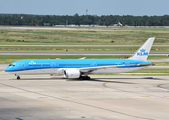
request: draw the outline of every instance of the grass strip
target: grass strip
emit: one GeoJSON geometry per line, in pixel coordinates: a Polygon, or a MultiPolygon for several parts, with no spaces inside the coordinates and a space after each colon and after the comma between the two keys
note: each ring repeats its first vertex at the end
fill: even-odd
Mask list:
{"type": "Polygon", "coordinates": [[[124,57],[122,56],[106,56],[102,55],[104,56],[99,55],[93,56],[87,55],[89,56],[75,55],[0,55],[0,63],[10,63],[14,62],[18,60],[29,59],[54,59],[58,58],[63,59],[78,59],[84,57],[86,57],[86,59],[113,59],[117,58],[118,59],[124,57]]]}
{"type": "MultiPolygon", "coordinates": [[[[156,37],[154,44],[155,45],[169,45],[169,33],[168,29],[162,30],[163,29],[152,28],[149,30],[146,28],[143,29],[139,28],[126,29],[124,28],[119,28],[117,32],[117,30],[107,31],[85,30],[78,30],[74,31],[66,30],[22,30],[4,29],[0,29],[0,44],[3,45],[125,45],[140,45],[144,43],[149,37],[156,37]]],[[[113,29],[112,27],[110,30],[113,29]]]]}
{"type": "MultiPolygon", "coordinates": [[[[119,55],[114,55],[116,56],[112,55],[114,56],[110,55],[97,55],[91,56],[93,55],[84,55],[86,56],[82,55],[0,55],[0,63],[10,63],[14,62],[18,60],[29,59],[54,59],[58,58],[65,59],[78,59],[84,57],[86,57],[86,59],[120,59],[124,57],[125,56],[119,55]]],[[[160,59],[169,58],[169,57],[165,56],[149,56],[148,59],[160,59]]],[[[164,66],[165,65],[168,65],[168,62],[164,62],[164,66]]],[[[162,66],[163,62],[160,63],[162,66]]],[[[128,57],[130,57],[129,55],[128,57]]]]}
{"type": "MultiPolygon", "coordinates": [[[[46,47],[38,46],[0,46],[0,51],[34,51],[39,52],[37,51],[50,52],[58,52],[62,51],[63,52],[67,50],[70,52],[134,52],[140,47],[115,47],[117,46],[109,47],[89,47],[91,46],[87,47],[81,47],[83,46],[75,47],[62,47],[56,46],[58,47],[44,46],[46,47]]],[[[151,53],[152,52],[169,52],[169,48],[167,47],[162,47],[158,46],[160,47],[152,47],[151,53]]]]}

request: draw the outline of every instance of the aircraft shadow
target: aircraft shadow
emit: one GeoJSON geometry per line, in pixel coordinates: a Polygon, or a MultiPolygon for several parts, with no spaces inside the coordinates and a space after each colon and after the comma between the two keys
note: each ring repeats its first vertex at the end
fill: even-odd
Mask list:
{"type": "Polygon", "coordinates": [[[47,81],[49,80],[52,81],[50,80],[57,81],[65,80],[69,82],[73,81],[71,82],[76,81],[80,82],[87,81],[96,82],[100,82],[104,83],[105,82],[112,83],[116,83],[131,84],[137,84],[135,83],[127,82],[113,81],[115,80],[109,81],[105,80],[93,79],[88,80],[76,79],[72,79],[58,78],[60,79],[56,78],[22,78],[18,80],[16,79],[8,79],[10,80],[25,81],[38,81],[36,80],[42,81],[40,80],[47,81]]]}
{"type": "MultiPolygon", "coordinates": [[[[40,80],[51,80],[58,81],[62,80],[71,81],[86,81],[101,82],[106,82],[119,83],[132,84],[136,84],[134,83],[127,82],[115,81],[116,80],[129,80],[142,79],[157,80],[159,80],[168,81],[168,80],[157,78],[150,77],[136,78],[92,78],[89,80],[75,79],[67,79],[60,77],[61,78],[57,77],[53,77],[49,78],[51,77],[47,78],[24,78],[24,77],[20,79],[17,81],[28,80],[33,80],[31,81],[40,80]]],[[[11,80],[18,80],[16,79],[8,79],[11,80]]]]}
{"type": "Polygon", "coordinates": [[[33,80],[31,81],[40,80],[67,80],[63,78],[24,78],[24,77],[20,79],[8,79],[11,80],[16,80],[20,81],[25,80],[33,80]]]}
{"type": "Polygon", "coordinates": [[[134,80],[139,79],[143,79],[147,80],[145,79],[152,80],[162,80],[166,81],[166,80],[158,78],[148,77],[145,77],[141,78],[92,78],[89,80],[75,79],[67,79],[67,81],[89,81],[98,82],[102,82],[117,83],[131,84],[135,84],[137,83],[128,82],[116,81],[117,80],[133,80],[133,82],[135,81],[134,80]]]}
{"type": "Polygon", "coordinates": [[[89,80],[83,80],[85,81],[89,81],[98,82],[102,82],[113,83],[117,83],[130,84],[137,84],[135,83],[127,82],[115,81],[114,80],[110,81],[104,80],[95,79],[91,79],[89,80]]]}

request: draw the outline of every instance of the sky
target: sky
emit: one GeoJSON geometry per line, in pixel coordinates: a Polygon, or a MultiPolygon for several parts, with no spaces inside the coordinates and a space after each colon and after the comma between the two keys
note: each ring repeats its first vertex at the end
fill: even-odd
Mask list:
{"type": "Polygon", "coordinates": [[[118,15],[122,16],[123,15],[144,16],[144,15],[151,16],[157,15],[158,16],[169,15],[169,0],[0,0],[0,13],[11,14],[24,14],[45,15],[73,15],[77,13],[80,15],[86,15],[86,9],[88,9],[88,15],[95,15],[99,16],[104,15],[118,15]]]}

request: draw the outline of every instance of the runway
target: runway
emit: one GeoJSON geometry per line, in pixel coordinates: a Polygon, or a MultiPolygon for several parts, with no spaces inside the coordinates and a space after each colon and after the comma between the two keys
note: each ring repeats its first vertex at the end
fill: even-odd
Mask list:
{"type": "Polygon", "coordinates": [[[97,120],[168,120],[169,116],[169,81],[168,76],[129,76],[95,75],[91,75],[92,80],[65,80],[62,76],[52,77],[45,75],[21,76],[21,80],[16,80],[16,77],[14,75],[3,72],[3,71],[7,64],[1,64],[0,69],[0,120],[54,120],[58,119],[61,120],[97,120]]]}
{"type": "MultiPolygon", "coordinates": [[[[2,51],[1,50],[0,55],[132,55],[135,53],[133,52],[13,52],[9,51],[11,52],[6,51],[2,51]]],[[[165,56],[169,54],[168,52],[152,52],[148,55],[156,55],[165,56]]]]}

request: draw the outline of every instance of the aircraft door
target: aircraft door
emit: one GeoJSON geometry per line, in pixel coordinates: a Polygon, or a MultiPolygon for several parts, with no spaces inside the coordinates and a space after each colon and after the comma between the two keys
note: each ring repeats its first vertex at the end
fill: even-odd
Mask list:
{"type": "Polygon", "coordinates": [[[130,63],[128,62],[126,62],[126,66],[129,67],[130,67],[130,63]]]}
{"type": "Polygon", "coordinates": [[[25,68],[25,64],[24,63],[20,63],[20,66],[23,71],[25,68]]]}
{"type": "Polygon", "coordinates": [[[121,65],[121,62],[116,62],[116,65],[121,65]]]}
{"type": "Polygon", "coordinates": [[[97,62],[93,62],[92,65],[93,67],[98,65],[95,63],[97,62]]]}

